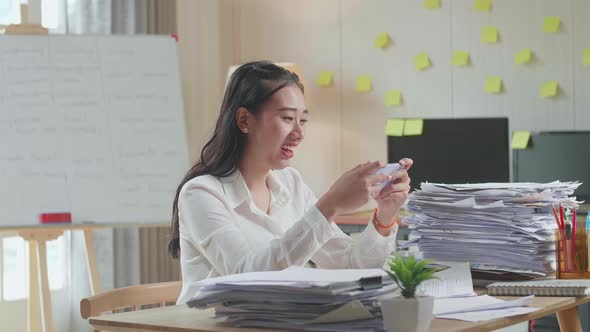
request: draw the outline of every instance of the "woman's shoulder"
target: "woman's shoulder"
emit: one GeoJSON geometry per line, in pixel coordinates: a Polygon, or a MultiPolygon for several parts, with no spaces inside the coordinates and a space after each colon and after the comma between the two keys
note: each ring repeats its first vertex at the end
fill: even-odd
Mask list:
{"type": "Polygon", "coordinates": [[[188,192],[196,192],[200,191],[207,192],[215,192],[222,191],[222,185],[218,177],[211,175],[207,174],[205,175],[201,175],[194,178],[185,183],[181,189],[180,196],[184,196],[188,192]]]}

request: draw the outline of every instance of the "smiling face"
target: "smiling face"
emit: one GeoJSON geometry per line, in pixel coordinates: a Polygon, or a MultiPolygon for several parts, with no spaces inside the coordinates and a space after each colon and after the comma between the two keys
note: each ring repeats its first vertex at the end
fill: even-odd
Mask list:
{"type": "Polygon", "coordinates": [[[296,85],[292,84],[285,87],[274,93],[255,115],[245,111],[238,115],[238,123],[241,129],[246,135],[246,140],[243,158],[247,158],[250,163],[256,163],[258,167],[263,167],[267,169],[282,169],[289,166],[289,160],[295,156],[297,146],[303,141],[308,114],[305,104],[303,93],[296,85]]]}

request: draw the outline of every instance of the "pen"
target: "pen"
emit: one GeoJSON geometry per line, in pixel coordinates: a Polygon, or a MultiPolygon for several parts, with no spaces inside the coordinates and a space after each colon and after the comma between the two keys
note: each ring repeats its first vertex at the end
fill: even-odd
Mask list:
{"type": "Polygon", "coordinates": [[[571,221],[572,227],[572,235],[571,233],[572,240],[570,248],[570,256],[572,260],[572,267],[575,272],[576,270],[575,262],[576,252],[576,210],[574,207],[573,211],[572,222],[571,221]]]}
{"type": "Polygon", "coordinates": [[[571,265],[572,259],[571,254],[571,235],[572,237],[571,230],[572,230],[571,223],[566,223],[565,228],[565,234],[566,240],[565,244],[566,252],[566,256],[565,260],[567,264],[566,267],[566,272],[571,272],[571,265]]]}
{"type": "Polygon", "coordinates": [[[567,253],[567,244],[566,227],[564,217],[564,211],[562,206],[560,203],[559,208],[560,218],[561,232],[562,252],[563,256],[564,270],[567,271],[569,270],[569,261],[567,253]]]}

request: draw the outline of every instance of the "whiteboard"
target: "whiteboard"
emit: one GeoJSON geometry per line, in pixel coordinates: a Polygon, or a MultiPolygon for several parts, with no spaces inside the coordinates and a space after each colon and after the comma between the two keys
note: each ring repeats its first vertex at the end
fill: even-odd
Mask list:
{"type": "Polygon", "coordinates": [[[0,36],[0,154],[0,226],[26,226],[39,225],[38,214],[50,212],[72,212],[72,223],[161,223],[169,221],[175,190],[189,166],[176,46],[175,40],[168,36],[0,36]]]}

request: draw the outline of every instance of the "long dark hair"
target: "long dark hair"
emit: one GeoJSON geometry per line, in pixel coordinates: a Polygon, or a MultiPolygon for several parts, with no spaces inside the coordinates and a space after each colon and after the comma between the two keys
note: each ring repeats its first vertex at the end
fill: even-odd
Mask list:
{"type": "Polygon", "coordinates": [[[234,71],[226,88],[218,119],[212,136],[202,149],[200,159],[186,174],[177,188],[174,200],[169,243],[168,250],[172,257],[178,258],[180,253],[179,226],[179,217],[178,202],[181,189],[187,182],[196,177],[207,174],[222,177],[232,174],[238,167],[243,152],[245,136],[238,128],[236,120],[236,115],[240,107],[244,107],[250,112],[256,114],[262,105],[277,91],[289,85],[296,84],[303,92],[304,88],[296,74],[289,71],[268,61],[254,61],[242,65],[234,71]]]}

